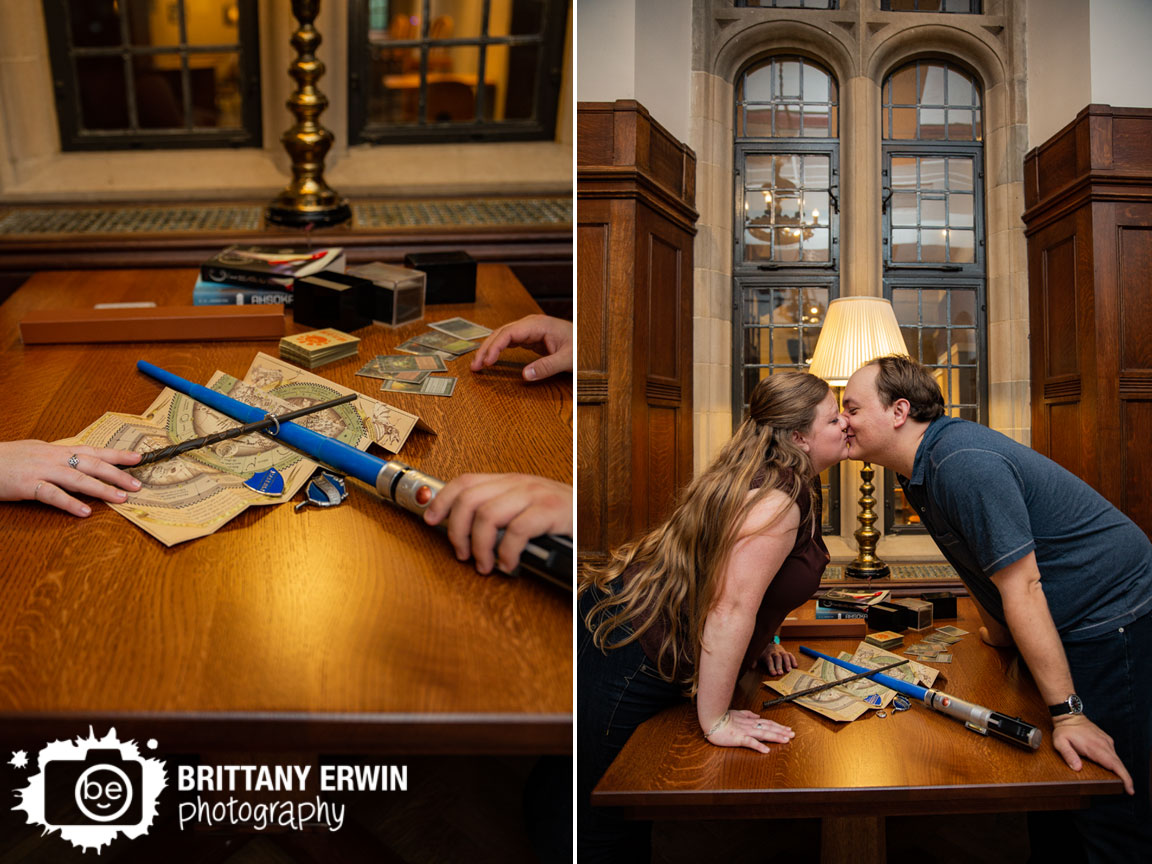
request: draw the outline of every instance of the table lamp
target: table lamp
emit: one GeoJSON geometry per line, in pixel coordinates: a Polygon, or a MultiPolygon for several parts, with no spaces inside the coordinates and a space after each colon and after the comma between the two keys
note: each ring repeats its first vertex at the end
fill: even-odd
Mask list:
{"type": "MultiPolygon", "coordinates": [[[[890,302],[882,298],[867,296],[854,296],[831,300],[812,358],[809,371],[827,381],[831,387],[843,388],[856,370],[875,358],[892,354],[907,355],[907,350],[890,302]]],[[[872,579],[886,577],[890,572],[889,567],[875,555],[880,532],[873,527],[876,520],[873,479],[874,473],[869,461],[862,463],[858,520],[860,527],[853,533],[858,545],[857,558],[846,566],[846,576],[855,579],[872,579]]]]}

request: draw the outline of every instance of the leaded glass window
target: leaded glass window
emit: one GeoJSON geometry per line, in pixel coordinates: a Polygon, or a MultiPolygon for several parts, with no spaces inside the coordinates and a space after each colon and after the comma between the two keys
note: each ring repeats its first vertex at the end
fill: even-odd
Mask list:
{"type": "Polygon", "coordinates": [[[394,0],[356,0],[349,4],[349,137],[352,143],[551,139],[555,135],[568,7],[566,0],[394,0]]]}
{"type": "Polygon", "coordinates": [[[903,11],[963,14],[982,14],[982,0],[881,0],[881,9],[887,11],[903,11]]]}
{"type": "Polygon", "coordinates": [[[261,146],[261,127],[257,5],[255,0],[184,0],[162,3],[145,0],[43,0],[62,150],[106,150],[130,148],[261,146]]]}
{"type": "Polygon", "coordinates": [[[949,64],[937,61],[924,61],[908,65],[890,76],[884,85],[882,96],[883,111],[882,120],[884,138],[895,140],[925,140],[981,141],[983,136],[980,94],[974,81],[968,74],[949,64]]]}
{"type": "Polygon", "coordinates": [[[750,7],[771,8],[838,9],[838,0],[736,0],[735,5],[739,7],[750,7]]]}
{"type": "MultiPolygon", "coordinates": [[[[738,77],[736,97],[736,224],[734,264],[735,317],[733,400],[734,421],[738,423],[746,409],[747,396],[761,378],[784,369],[807,370],[830,299],[838,295],[838,87],[832,75],[815,61],[796,56],[776,56],[755,64],[738,77]]],[[[839,472],[835,467],[821,475],[825,505],[824,532],[839,534],[839,472]]]]}
{"type": "MultiPolygon", "coordinates": [[[[925,61],[904,65],[885,80],[883,90],[883,214],[885,295],[891,299],[910,356],[931,370],[942,390],[949,415],[987,423],[986,317],[981,108],[980,89],[972,76],[946,61],[925,61]]],[[[897,533],[922,530],[915,510],[908,505],[889,471],[885,473],[885,531],[897,533]]]]}
{"type": "Polygon", "coordinates": [[[814,62],[798,57],[774,58],[748,71],[741,77],[737,86],[737,138],[835,138],[838,134],[838,97],[835,79],[825,70],[814,62]]]}

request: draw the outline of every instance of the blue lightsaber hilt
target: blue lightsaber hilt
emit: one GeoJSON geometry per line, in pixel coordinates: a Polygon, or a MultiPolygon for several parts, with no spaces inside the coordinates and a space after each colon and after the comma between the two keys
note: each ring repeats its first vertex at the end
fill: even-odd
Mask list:
{"type": "MultiPolygon", "coordinates": [[[[442,481],[397,460],[385,461],[335,438],[328,437],[292,422],[279,423],[279,432],[271,436],[277,441],[294,447],[313,461],[324,464],[374,487],[385,499],[420,516],[444,485],[442,481]]],[[[572,538],[560,535],[543,535],[530,540],[520,558],[520,568],[568,590],[572,589],[572,538]]],[[[264,411],[176,375],[141,359],[137,368],[166,386],[243,423],[252,423],[266,418],[264,411]]],[[[497,545],[504,534],[502,530],[497,538],[497,545]]]]}
{"type": "MultiPolygon", "coordinates": [[[[867,678],[921,702],[931,709],[959,720],[969,729],[983,735],[991,734],[1018,745],[1038,749],[1042,740],[1042,730],[1018,718],[1013,718],[935,690],[926,688],[877,672],[867,678]]],[[[871,671],[868,667],[835,658],[801,645],[799,651],[806,656],[821,658],[843,668],[860,673],[871,671]]]]}

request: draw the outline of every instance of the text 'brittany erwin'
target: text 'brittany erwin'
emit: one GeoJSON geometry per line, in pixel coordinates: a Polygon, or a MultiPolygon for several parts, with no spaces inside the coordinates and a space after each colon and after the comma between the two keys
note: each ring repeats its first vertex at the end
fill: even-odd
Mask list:
{"type": "MultiPolygon", "coordinates": [[[[312,766],[282,765],[271,766],[265,765],[180,765],[177,772],[177,786],[180,791],[210,792],[215,791],[273,791],[278,792],[307,791],[312,766]]],[[[319,792],[408,791],[408,769],[406,765],[377,765],[322,765],[319,771],[319,792]]]]}

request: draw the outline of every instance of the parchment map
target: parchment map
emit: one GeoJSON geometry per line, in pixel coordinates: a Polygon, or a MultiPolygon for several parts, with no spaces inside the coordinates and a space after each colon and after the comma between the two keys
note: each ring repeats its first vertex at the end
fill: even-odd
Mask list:
{"type": "MultiPolygon", "coordinates": [[[[851,722],[869,710],[887,707],[896,695],[894,690],[867,679],[858,679],[813,695],[796,698],[795,703],[839,722],[851,722]],[[874,701],[864,701],[870,696],[874,697],[874,701]]],[[[764,685],[784,695],[844,679],[857,673],[819,657],[808,672],[794,669],[778,680],[766,680],[764,685]]],[[[877,668],[906,658],[862,642],[852,656],[842,651],[837,658],[865,667],[877,668]]],[[[906,665],[888,670],[882,674],[919,686],[931,687],[938,675],[939,671],[910,660],[906,665]]]]}
{"type": "MultiPolygon", "coordinates": [[[[123,503],[108,505],[167,546],[210,534],[249,506],[284,503],[294,497],[318,465],[259,432],[192,451],[159,463],[129,470],[143,485],[123,503]],[[284,477],[284,492],[278,496],[259,495],[242,484],[255,473],[276,468],[284,477]]],[[[141,416],[108,412],[74,437],[57,443],[108,447],[145,452],[237,426],[237,422],[167,387],[141,416]]],[[[243,381],[218,370],[206,386],[273,415],[355,392],[262,353],[256,356],[243,381]]],[[[431,432],[416,416],[361,394],[357,401],[299,419],[299,424],[364,450],[373,442],[396,454],[417,424],[431,432]]]]}

